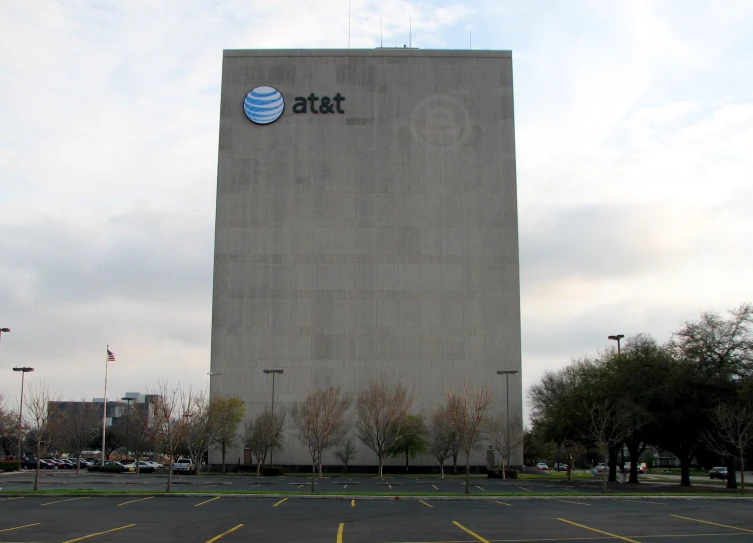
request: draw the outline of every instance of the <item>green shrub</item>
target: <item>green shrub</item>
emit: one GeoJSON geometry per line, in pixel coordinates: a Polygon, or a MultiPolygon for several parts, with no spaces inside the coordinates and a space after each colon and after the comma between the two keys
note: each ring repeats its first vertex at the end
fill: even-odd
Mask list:
{"type": "Polygon", "coordinates": [[[280,476],[284,475],[285,471],[284,467],[276,466],[262,466],[260,471],[261,475],[266,476],[280,476]]]}
{"type": "Polygon", "coordinates": [[[9,461],[0,461],[0,471],[15,471],[20,470],[20,461],[14,460],[9,461]]]}

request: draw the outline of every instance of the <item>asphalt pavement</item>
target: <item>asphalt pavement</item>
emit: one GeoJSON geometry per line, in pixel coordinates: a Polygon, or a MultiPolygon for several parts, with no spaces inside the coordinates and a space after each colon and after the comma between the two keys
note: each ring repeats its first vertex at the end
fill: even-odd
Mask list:
{"type": "MultiPolygon", "coordinates": [[[[401,494],[420,493],[425,495],[464,492],[465,484],[463,477],[414,477],[406,476],[364,477],[335,475],[315,480],[316,492],[352,494],[357,493],[388,493],[401,494]]],[[[166,489],[167,474],[110,474],[81,472],[77,474],[73,471],[41,471],[40,488],[44,490],[141,491],[146,492],[166,489]]],[[[198,476],[178,475],[173,476],[174,492],[212,492],[255,491],[272,492],[305,491],[310,488],[311,480],[303,476],[287,475],[279,477],[259,477],[248,475],[203,474],[198,476]]],[[[527,495],[559,493],[601,493],[603,479],[599,476],[585,479],[575,479],[571,484],[563,479],[520,479],[506,480],[471,477],[470,493],[475,495],[514,494],[527,495]]],[[[34,476],[33,470],[0,475],[0,492],[32,489],[34,476]]],[[[609,485],[612,490],[640,493],[649,491],[677,490],[678,482],[652,482],[650,476],[642,477],[643,485],[609,485]]],[[[723,484],[710,484],[706,481],[693,481],[696,489],[710,491],[722,491],[723,484]]]]}
{"type": "Polygon", "coordinates": [[[132,497],[120,496],[75,497],[33,496],[0,498],[0,542],[71,543],[84,540],[94,542],[231,542],[277,543],[289,541],[319,543],[464,543],[620,541],[637,542],[704,542],[718,540],[725,543],[753,541],[753,503],[747,500],[702,501],[695,499],[602,499],[566,497],[548,500],[488,499],[473,501],[451,501],[407,499],[326,499],[213,496],[176,497],[163,495],[132,497]]]}

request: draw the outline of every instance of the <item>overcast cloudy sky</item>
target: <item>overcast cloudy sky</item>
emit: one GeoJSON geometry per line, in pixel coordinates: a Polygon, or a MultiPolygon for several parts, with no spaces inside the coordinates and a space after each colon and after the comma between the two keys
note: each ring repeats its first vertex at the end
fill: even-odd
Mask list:
{"type": "MultiPolygon", "coordinates": [[[[179,378],[184,385],[206,386],[209,360],[214,214],[222,50],[226,48],[346,48],[348,44],[348,0],[288,0],[284,3],[252,0],[37,0],[0,3],[0,327],[11,327],[0,348],[0,391],[16,406],[20,376],[10,371],[16,364],[36,367],[30,379],[45,380],[69,399],[101,397],[106,343],[118,355],[110,367],[110,397],[155,386],[158,378],[179,378]]],[[[751,0],[469,1],[351,0],[351,47],[378,47],[381,17],[384,45],[405,45],[411,19],[413,46],[432,49],[512,49],[514,61],[521,257],[524,387],[534,383],[544,370],[561,367],[573,357],[609,347],[608,334],[650,332],[663,342],[681,323],[707,309],[723,311],[753,299],[753,8],[751,0]]]]}

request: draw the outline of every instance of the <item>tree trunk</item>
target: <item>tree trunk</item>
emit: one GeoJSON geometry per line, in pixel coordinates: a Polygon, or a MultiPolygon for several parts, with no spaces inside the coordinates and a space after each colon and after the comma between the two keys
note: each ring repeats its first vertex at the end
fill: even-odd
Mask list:
{"type": "Polygon", "coordinates": [[[506,471],[505,473],[506,466],[504,456],[501,461],[502,461],[502,479],[505,480],[506,480],[506,471]]]}
{"type": "Polygon", "coordinates": [[[382,455],[378,455],[379,469],[379,477],[382,478],[383,478],[383,459],[382,455]]]}
{"type": "Polygon", "coordinates": [[[453,453],[452,457],[453,459],[453,474],[457,474],[457,458],[458,454],[457,453],[453,453]]]}
{"type": "MultiPolygon", "coordinates": [[[[603,475],[603,493],[606,494],[607,492],[607,488],[608,476],[607,469],[605,466],[605,469],[603,475]]],[[[608,453],[605,446],[604,458],[604,462],[606,466],[608,459],[608,453]]]]}
{"type": "Polygon", "coordinates": [[[226,447],[225,443],[223,440],[221,448],[222,456],[222,466],[221,470],[223,474],[225,471],[225,463],[226,447]]]}
{"type": "Polygon", "coordinates": [[[465,494],[470,494],[470,479],[469,475],[470,459],[470,451],[466,451],[466,459],[465,482],[465,494]]]}
{"type": "Polygon", "coordinates": [[[726,458],[725,462],[728,472],[726,479],[726,489],[735,489],[738,487],[736,473],[735,458],[730,455],[729,454],[726,458]]]}
{"type": "Polygon", "coordinates": [[[76,474],[78,475],[80,472],[80,454],[79,452],[76,463],[76,474]]]}
{"type": "Polygon", "coordinates": [[[170,459],[168,465],[168,472],[167,487],[166,491],[170,493],[172,485],[173,462],[173,456],[171,453],[170,459]]]}
{"type": "Polygon", "coordinates": [[[679,458],[680,462],[681,474],[681,481],[680,486],[691,486],[689,477],[690,461],[689,455],[685,454],[684,453],[683,457],[679,458]]]}
{"type": "Polygon", "coordinates": [[[744,447],[741,447],[740,451],[741,467],[741,493],[744,494],[745,492],[745,481],[744,477],[745,471],[745,451],[744,447]]]}
{"type": "Polygon", "coordinates": [[[633,440],[629,440],[625,442],[629,452],[630,464],[629,483],[634,484],[638,484],[638,467],[640,454],[646,449],[645,442],[641,448],[639,442],[633,440]]]}
{"type": "Polygon", "coordinates": [[[38,452],[37,455],[36,466],[34,484],[33,490],[37,491],[38,489],[39,491],[39,484],[40,464],[40,460],[38,452]]]}
{"type": "Polygon", "coordinates": [[[258,478],[260,475],[260,468],[263,460],[261,457],[257,457],[257,472],[256,474],[258,478]]]}
{"type": "Polygon", "coordinates": [[[616,472],[618,453],[617,455],[618,447],[612,447],[608,452],[608,461],[607,465],[608,469],[608,482],[617,482],[616,472]]]}
{"type": "Polygon", "coordinates": [[[568,461],[567,478],[568,482],[572,482],[572,472],[574,460],[574,455],[568,453],[567,457],[568,461]]]}
{"type": "Polygon", "coordinates": [[[405,470],[407,474],[409,471],[409,453],[407,449],[406,450],[406,457],[405,470]]]}
{"type": "Polygon", "coordinates": [[[441,479],[444,479],[444,468],[443,464],[444,460],[443,459],[440,463],[440,467],[441,479]]]}
{"type": "Polygon", "coordinates": [[[135,455],[136,465],[136,474],[137,476],[140,475],[140,462],[141,454],[137,454],[135,455]]]}

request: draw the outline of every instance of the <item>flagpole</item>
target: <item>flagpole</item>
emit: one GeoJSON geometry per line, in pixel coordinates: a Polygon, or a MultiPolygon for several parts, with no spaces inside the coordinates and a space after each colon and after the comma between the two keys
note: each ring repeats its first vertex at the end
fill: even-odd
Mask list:
{"type": "Polygon", "coordinates": [[[102,466],[105,462],[105,441],[106,419],[107,390],[107,380],[109,353],[109,345],[107,345],[106,354],[106,361],[105,382],[103,404],[102,432],[102,447],[101,454],[102,466]]]}

